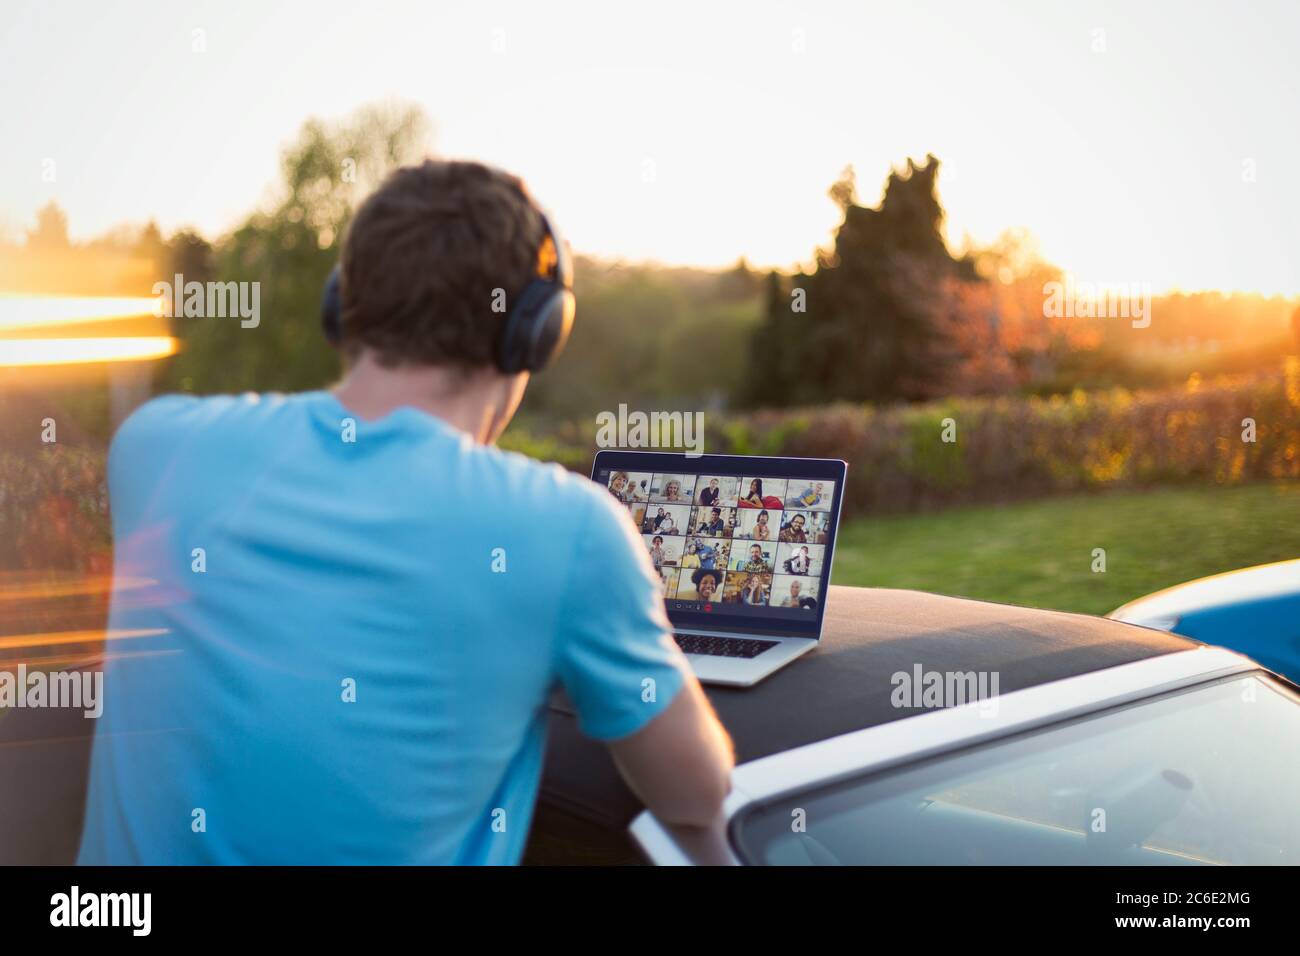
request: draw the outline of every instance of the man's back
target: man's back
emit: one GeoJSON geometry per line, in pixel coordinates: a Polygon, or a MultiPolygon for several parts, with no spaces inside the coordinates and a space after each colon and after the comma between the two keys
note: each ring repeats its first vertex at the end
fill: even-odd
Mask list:
{"type": "Polygon", "coordinates": [[[590,735],[607,740],[632,734],[665,708],[683,683],[684,666],[670,641],[652,567],[629,522],[607,495],[581,478],[482,446],[429,415],[404,407],[373,423],[352,416],[331,394],[320,392],[294,396],[157,400],[127,421],[109,460],[118,588],[111,610],[104,712],[94,747],[82,863],[441,863],[516,862],[522,851],[540,770],[548,690],[558,680],[567,688],[590,735]]]}

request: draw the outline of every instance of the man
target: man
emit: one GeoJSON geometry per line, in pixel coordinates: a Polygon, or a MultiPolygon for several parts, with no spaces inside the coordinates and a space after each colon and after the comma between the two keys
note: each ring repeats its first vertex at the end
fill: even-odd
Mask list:
{"type": "Polygon", "coordinates": [[[718,502],[720,493],[719,486],[719,482],[717,478],[713,478],[709,482],[708,486],[700,493],[700,504],[704,506],[711,506],[718,502]]]}
{"type": "Polygon", "coordinates": [[[805,544],[800,551],[792,556],[788,563],[790,572],[796,574],[804,575],[808,573],[810,568],[810,556],[808,547],[805,544]]]}
{"type": "Polygon", "coordinates": [[[793,498],[793,502],[797,505],[810,508],[820,504],[823,499],[824,485],[821,481],[806,487],[803,492],[793,498]]]}
{"type": "Polygon", "coordinates": [[[133,639],[106,667],[104,715],[97,726],[80,859],[83,863],[517,863],[522,855],[538,786],[549,695],[556,684],[565,688],[585,732],[606,742],[630,787],[663,819],[688,826],[709,823],[729,788],[730,743],[672,641],[657,577],[625,510],[597,484],[492,446],[519,406],[529,374],[500,372],[496,363],[507,315],[492,307],[503,293],[511,304],[539,273],[548,230],[520,180],[474,163],[428,162],[395,172],[355,214],[341,253],[343,380],[332,390],[284,396],[163,397],[138,410],[116,435],[109,462],[117,580],[149,583],[115,591],[108,630],[133,639]],[[589,592],[592,568],[600,569],[597,599],[589,592]]]}
{"type": "Polygon", "coordinates": [[[801,543],[807,541],[807,535],[804,529],[805,519],[803,515],[795,514],[788,526],[779,533],[779,541],[786,543],[801,543]]]}
{"type": "Polygon", "coordinates": [[[749,560],[739,569],[751,573],[759,573],[768,571],[770,568],[764,558],[762,548],[756,544],[750,547],[749,560]]]}
{"type": "Polygon", "coordinates": [[[724,528],[724,524],[720,507],[715,507],[711,509],[710,518],[705,524],[702,530],[712,535],[720,535],[724,528]]]}

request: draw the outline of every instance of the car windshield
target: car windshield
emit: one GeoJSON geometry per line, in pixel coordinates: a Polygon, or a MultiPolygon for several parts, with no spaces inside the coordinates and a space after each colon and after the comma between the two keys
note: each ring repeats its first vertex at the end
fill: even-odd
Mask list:
{"type": "Polygon", "coordinates": [[[741,812],[732,830],[737,855],[750,864],[983,864],[1300,864],[1300,819],[1291,796],[1300,791],[1300,697],[1261,674],[1215,682],[914,765],[789,794],[741,812]]]}

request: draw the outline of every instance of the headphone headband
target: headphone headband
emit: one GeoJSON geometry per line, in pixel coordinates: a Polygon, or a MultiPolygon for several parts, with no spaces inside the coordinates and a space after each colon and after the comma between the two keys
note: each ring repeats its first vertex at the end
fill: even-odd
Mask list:
{"type": "Polygon", "coordinates": [[[551,249],[555,262],[549,271],[539,270],[539,277],[549,279],[567,289],[572,289],[572,266],[567,244],[545,211],[539,209],[544,231],[543,239],[538,251],[539,260],[551,249]]]}

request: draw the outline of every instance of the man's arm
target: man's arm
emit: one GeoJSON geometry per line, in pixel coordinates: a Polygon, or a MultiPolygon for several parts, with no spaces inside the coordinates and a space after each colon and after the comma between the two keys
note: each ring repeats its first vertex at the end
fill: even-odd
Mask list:
{"type": "Polygon", "coordinates": [[[654,815],[665,823],[704,827],[713,821],[730,789],[730,774],[735,762],[731,742],[696,680],[689,678],[666,709],[642,728],[626,737],[608,743],[614,759],[628,785],[654,815]]]}
{"type": "Polygon", "coordinates": [[[586,579],[571,574],[571,590],[561,610],[561,635],[557,645],[557,676],[569,694],[584,734],[607,743],[631,788],[655,814],[670,823],[703,826],[713,819],[730,788],[731,744],[671,634],[661,584],[644,543],[626,514],[609,495],[590,495],[593,508],[575,543],[572,567],[599,570],[600,594],[598,601],[577,584],[586,579]]]}

